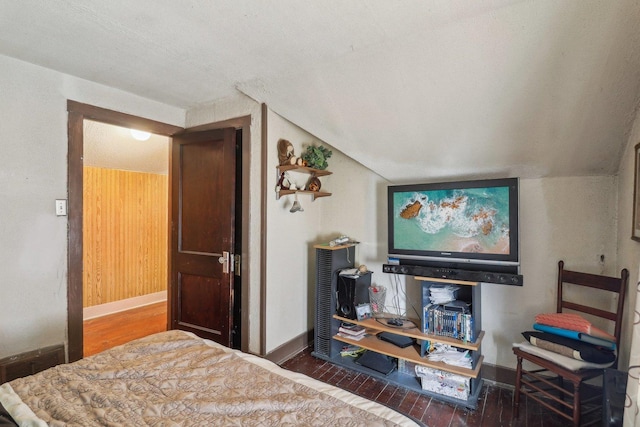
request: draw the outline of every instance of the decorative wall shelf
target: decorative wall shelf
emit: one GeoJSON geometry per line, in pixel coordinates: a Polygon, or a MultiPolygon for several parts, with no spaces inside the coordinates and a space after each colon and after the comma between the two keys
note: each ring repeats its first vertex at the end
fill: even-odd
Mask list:
{"type": "Polygon", "coordinates": [[[307,174],[314,175],[318,177],[332,174],[332,172],[325,170],[316,169],[308,167],[303,166],[291,165],[281,165],[275,167],[278,171],[278,176],[283,172],[290,171],[294,171],[307,174]]]}
{"type": "MultiPolygon", "coordinates": [[[[306,174],[317,177],[326,176],[332,174],[332,172],[325,170],[321,170],[303,166],[291,165],[280,165],[276,167],[277,173],[276,180],[279,180],[282,173],[290,171],[306,174]]],[[[301,189],[293,190],[284,189],[280,190],[276,190],[276,199],[278,199],[282,196],[292,194],[307,194],[312,196],[312,201],[317,198],[331,196],[332,193],[321,191],[313,191],[301,189]]]]}
{"type": "Polygon", "coordinates": [[[277,198],[278,200],[280,196],[282,196],[290,194],[308,194],[312,196],[312,200],[315,200],[315,198],[330,196],[333,194],[331,193],[318,191],[316,192],[305,190],[281,190],[277,192],[277,198]]]}

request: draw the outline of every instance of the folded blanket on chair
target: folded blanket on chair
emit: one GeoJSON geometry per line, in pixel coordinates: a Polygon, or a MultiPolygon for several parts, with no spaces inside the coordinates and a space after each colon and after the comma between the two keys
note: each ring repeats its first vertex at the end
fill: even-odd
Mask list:
{"type": "Polygon", "coordinates": [[[614,351],[605,349],[601,347],[577,340],[572,339],[553,334],[534,331],[526,331],[521,334],[534,346],[558,353],[571,358],[588,362],[599,363],[610,363],[615,361],[616,357],[614,351]]]}
{"type": "Polygon", "coordinates": [[[545,313],[536,315],[535,320],[536,323],[579,332],[585,333],[589,335],[613,342],[615,342],[615,336],[612,335],[592,325],[588,320],[577,314],[573,313],[545,313]]]}
{"type": "Polygon", "coordinates": [[[594,368],[603,369],[611,366],[613,363],[598,364],[575,359],[550,351],[534,346],[526,341],[522,343],[514,343],[513,346],[521,349],[526,352],[551,361],[570,370],[575,371],[582,369],[589,369],[594,368]]]}
{"type": "Polygon", "coordinates": [[[616,346],[615,342],[592,336],[581,332],[535,323],[532,327],[536,330],[553,334],[592,344],[597,345],[609,350],[615,350],[616,346]]]}

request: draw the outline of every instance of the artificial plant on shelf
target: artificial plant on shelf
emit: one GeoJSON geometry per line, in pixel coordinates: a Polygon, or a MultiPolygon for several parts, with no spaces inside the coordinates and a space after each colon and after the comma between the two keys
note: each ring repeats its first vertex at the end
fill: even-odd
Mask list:
{"type": "Polygon", "coordinates": [[[332,151],[322,146],[308,146],[305,152],[301,154],[301,158],[305,161],[307,166],[316,169],[323,170],[328,167],[327,159],[331,157],[332,151]]]}

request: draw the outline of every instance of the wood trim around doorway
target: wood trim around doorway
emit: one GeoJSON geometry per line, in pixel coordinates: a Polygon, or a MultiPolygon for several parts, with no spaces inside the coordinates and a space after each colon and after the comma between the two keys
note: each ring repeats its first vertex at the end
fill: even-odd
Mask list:
{"type": "Polygon", "coordinates": [[[183,128],[119,112],[68,100],[67,104],[68,118],[68,244],[68,282],[67,286],[68,312],[67,320],[68,336],[68,358],[69,362],[81,359],[83,355],[83,305],[82,301],[83,237],[82,227],[83,221],[83,201],[82,197],[83,181],[83,125],[84,119],[93,120],[118,126],[133,128],[167,136],[171,136],[183,130],[183,128]]]}

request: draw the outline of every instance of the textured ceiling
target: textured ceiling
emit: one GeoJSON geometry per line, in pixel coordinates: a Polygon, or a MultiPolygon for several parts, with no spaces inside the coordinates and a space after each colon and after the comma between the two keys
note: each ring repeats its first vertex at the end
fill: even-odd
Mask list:
{"type": "Polygon", "coordinates": [[[125,0],[46,1],[26,0],[0,3],[0,53],[169,104],[189,109],[243,92],[387,178],[397,182],[459,178],[511,176],[528,177],[600,175],[616,174],[640,100],[640,3],[636,0],[507,1],[425,0],[340,0],[218,1],[125,0]]]}

